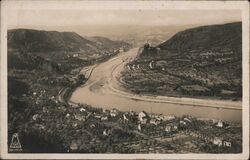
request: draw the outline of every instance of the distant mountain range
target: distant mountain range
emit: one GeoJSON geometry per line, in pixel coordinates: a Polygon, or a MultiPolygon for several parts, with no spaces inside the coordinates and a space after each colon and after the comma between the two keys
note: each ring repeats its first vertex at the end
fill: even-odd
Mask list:
{"type": "Polygon", "coordinates": [[[50,31],[46,31],[26,29],[14,29],[8,31],[8,49],[17,50],[23,50],[31,52],[48,52],[55,51],[78,52],[90,52],[94,51],[96,52],[99,50],[109,50],[115,48],[113,47],[118,48],[128,44],[124,42],[120,41],[113,41],[107,38],[94,38],[93,37],[94,41],[85,38],[73,32],[64,32],[50,31]]]}
{"type": "Polygon", "coordinates": [[[196,27],[179,32],[164,42],[154,47],[147,44],[140,49],[140,53],[135,61],[130,64],[131,66],[135,65],[141,67],[136,72],[126,71],[123,77],[128,85],[127,87],[138,93],[148,93],[173,95],[178,94],[193,95],[222,96],[241,97],[242,87],[242,26],[241,22],[215,25],[196,27]]]}
{"type": "Polygon", "coordinates": [[[107,58],[115,54],[115,52],[121,48],[129,48],[131,44],[121,41],[114,41],[104,37],[83,37],[73,32],[67,32],[49,31],[26,29],[14,29],[8,31],[8,65],[10,68],[23,69],[33,69],[38,68],[58,70],[57,64],[61,65],[61,69],[62,68],[69,70],[71,69],[66,66],[74,66],[69,63],[74,63],[78,62],[78,64],[89,64],[97,60],[102,60],[107,58]]]}

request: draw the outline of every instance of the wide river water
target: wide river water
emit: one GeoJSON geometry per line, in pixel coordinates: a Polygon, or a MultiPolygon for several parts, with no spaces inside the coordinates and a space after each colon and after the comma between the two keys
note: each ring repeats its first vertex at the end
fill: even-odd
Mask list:
{"type": "Polygon", "coordinates": [[[126,91],[120,87],[119,82],[116,80],[126,63],[134,59],[136,56],[138,48],[135,48],[130,51],[118,54],[117,56],[105,62],[95,66],[90,76],[88,81],[82,86],[78,88],[74,91],[70,100],[71,102],[78,103],[88,104],[92,106],[97,107],[109,109],[116,108],[122,111],[127,111],[131,110],[139,112],[144,110],[149,113],[151,112],[165,115],[169,114],[173,114],[177,116],[187,115],[191,115],[198,118],[219,119],[229,121],[236,121],[240,122],[242,118],[242,103],[238,102],[221,100],[210,100],[190,98],[157,97],[143,96],[135,95],[126,91]]]}

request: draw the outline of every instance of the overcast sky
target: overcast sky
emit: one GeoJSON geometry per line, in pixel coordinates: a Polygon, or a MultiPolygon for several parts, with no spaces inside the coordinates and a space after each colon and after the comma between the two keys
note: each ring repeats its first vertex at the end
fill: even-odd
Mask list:
{"type": "Polygon", "coordinates": [[[241,12],[237,10],[199,10],[191,11],[193,10],[40,10],[17,10],[11,9],[7,11],[8,16],[7,19],[8,27],[9,29],[16,28],[21,28],[26,27],[31,28],[48,27],[48,29],[51,27],[75,26],[102,25],[143,25],[147,26],[162,25],[175,25],[204,24],[215,24],[231,22],[237,21],[241,21],[241,12]]]}

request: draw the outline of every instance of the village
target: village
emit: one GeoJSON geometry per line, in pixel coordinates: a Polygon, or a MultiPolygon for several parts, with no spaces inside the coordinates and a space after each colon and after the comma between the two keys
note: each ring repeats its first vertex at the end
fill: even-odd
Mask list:
{"type": "Polygon", "coordinates": [[[56,147],[58,152],[104,153],[190,153],[213,153],[217,152],[230,153],[236,153],[241,152],[241,145],[242,141],[241,136],[241,124],[232,122],[226,122],[219,120],[213,120],[201,119],[189,116],[176,117],[175,115],[168,115],[149,113],[144,111],[138,112],[131,111],[123,112],[114,108],[110,110],[81,104],[69,103],[63,103],[56,97],[46,97],[45,90],[41,90],[39,93],[35,92],[32,94],[33,100],[44,97],[43,102],[36,103],[36,110],[31,115],[31,119],[24,127],[25,136],[36,133],[46,141],[42,143],[55,141],[55,137],[58,142],[56,147]]]}
{"type": "Polygon", "coordinates": [[[44,71],[32,76],[23,71],[12,70],[18,78],[26,75],[27,82],[32,84],[28,91],[22,94],[18,100],[26,103],[24,110],[25,116],[21,117],[21,115],[10,113],[13,118],[13,124],[20,124],[16,131],[9,130],[9,133],[18,132],[23,146],[23,152],[27,152],[31,151],[36,152],[35,147],[29,148],[31,142],[39,140],[36,145],[43,146],[45,152],[68,152],[91,153],[218,153],[240,153],[242,148],[242,128],[241,123],[235,122],[226,122],[219,120],[211,120],[192,117],[188,115],[180,117],[173,115],[148,113],[144,111],[139,112],[131,111],[123,112],[114,108],[110,110],[105,109],[101,106],[92,106],[81,104],[76,104],[68,101],[72,92],[76,87],[85,83],[87,76],[85,78],[85,70],[89,72],[90,68],[88,67],[79,74],[80,70],[70,74],[56,75],[52,73],[44,71]],[[22,124],[22,119],[26,122],[22,124]]]}
{"type": "MultiPolygon", "coordinates": [[[[13,82],[17,83],[15,78],[25,79],[25,83],[18,82],[21,92],[14,92],[11,101],[18,103],[19,108],[14,109],[16,104],[8,106],[13,109],[9,116],[11,120],[9,132],[9,139],[13,133],[19,133],[20,140],[23,148],[23,152],[39,152],[62,153],[68,152],[87,153],[218,153],[238,153],[242,152],[242,128],[241,123],[235,122],[226,122],[219,120],[211,120],[192,117],[188,115],[180,117],[173,115],[148,113],[144,111],[136,112],[131,110],[126,112],[118,110],[114,108],[109,110],[101,106],[91,106],[83,104],[76,104],[68,101],[71,94],[74,89],[87,81],[87,74],[93,66],[89,64],[83,64],[76,56],[78,55],[73,55],[66,64],[66,69],[58,72],[46,65],[44,70],[34,70],[30,72],[23,70],[13,69],[9,71],[9,75],[12,75],[13,82]],[[35,146],[32,142],[36,142],[35,146]]],[[[137,72],[143,65],[137,64],[126,67],[137,72]]],[[[153,70],[158,65],[151,61],[147,66],[153,70]]],[[[151,85],[154,89],[158,88],[151,85]]]]}

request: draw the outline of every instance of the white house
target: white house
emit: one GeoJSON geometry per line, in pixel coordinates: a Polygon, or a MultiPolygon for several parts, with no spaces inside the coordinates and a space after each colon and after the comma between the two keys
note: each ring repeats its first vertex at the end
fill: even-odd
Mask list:
{"type": "Polygon", "coordinates": [[[74,115],[75,119],[81,121],[85,121],[85,117],[82,116],[78,114],[74,115]]]}
{"type": "Polygon", "coordinates": [[[223,122],[220,120],[219,120],[216,126],[222,128],[223,126],[223,122]]]}
{"type": "Polygon", "coordinates": [[[111,134],[111,130],[110,129],[106,129],[102,132],[104,133],[102,134],[106,136],[111,134]]]}
{"type": "Polygon", "coordinates": [[[223,144],[222,139],[218,137],[214,137],[213,142],[214,145],[222,146],[223,144]]]}
{"type": "Polygon", "coordinates": [[[126,114],[123,114],[123,119],[126,121],[128,121],[128,117],[127,119],[126,114]]]}
{"type": "Polygon", "coordinates": [[[138,65],[137,63],[137,69],[141,68],[140,67],[139,63],[138,65]]]}
{"type": "Polygon", "coordinates": [[[148,114],[144,111],[143,111],[138,114],[138,118],[141,123],[142,124],[146,124],[148,119],[148,114]]]}
{"type": "Polygon", "coordinates": [[[171,132],[171,125],[170,127],[169,125],[165,127],[165,132],[171,132]]]}
{"type": "Polygon", "coordinates": [[[138,114],[138,118],[141,119],[146,118],[148,116],[146,112],[144,111],[143,111],[138,114]]]}
{"type": "Polygon", "coordinates": [[[90,127],[91,128],[95,128],[95,124],[91,124],[90,127]]]}
{"type": "Polygon", "coordinates": [[[78,57],[80,55],[78,54],[73,54],[73,57],[78,57]]]}
{"type": "Polygon", "coordinates": [[[132,65],[132,69],[135,70],[135,65],[136,64],[132,65]]]}
{"type": "Polygon", "coordinates": [[[110,112],[110,116],[112,117],[116,117],[118,113],[116,109],[112,109],[110,112]]]}
{"type": "Polygon", "coordinates": [[[101,119],[101,117],[102,116],[98,115],[93,116],[97,119],[101,119]]]}
{"type": "Polygon", "coordinates": [[[152,69],[153,68],[152,63],[151,61],[149,64],[150,69],[152,69]]]}
{"type": "Polygon", "coordinates": [[[86,110],[87,109],[81,108],[80,107],[80,112],[85,112],[86,110]]]}
{"type": "Polygon", "coordinates": [[[224,141],[223,144],[224,147],[231,147],[231,142],[227,141],[224,141]]]}
{"type": "Polygon", "coordinates": [[[104,121],[108,119],[108,117],[106,115],[105,117],[101,117],[101,121],[104,121]]]}
{"type": "Polygon", "coordinates": [[[138,130],[141,131],[141,126],[142,125],[138,124],[138,130]]]}
{"type": "Polygon", "coordinates": [[[158,125],[160,122],[155,119],[151,119],[150,122],[150,124],[158,125]]]}
{"type": "Polygon", "coordinates": [[[167,121],[175,119],[175,116],[173,115],[165,115],[164,117],[163,115],[163,120],[167,121]]]}
{"type": "Polygon", "coordinates": [[[68,118],[70,115],[68,112],[65,117],[68,118]]]}
{"type": "Polygon", "coordinates": [[[106,130],[106,128],[103,132],[103,135],[107,136],[108,134],[106,130]]]}
{"type": "Polygon", "coordinates": [[[128,70],[130,71],[131,70],[129,65],[127,65],[128,70]]]}
{"type": "Polygon", "coordinates": [[[102,112],[105,113],[106,113],[106,109],[102,109],[102,112]]]}
{"type": "Polygon", "coordinates": [[[184,121],[186,121],[190,123],[192,122],[190,119],[186,118],[184,118],[184,121]]]}
{"type": "Polygon", "coordinates": [[[35,115],[34,114],[32,118],[35,122],[39,116],[40,115],[36,114],[35,115]]]}
{"type": "Polygon", "coordinates": [[[174,125],[173,128],[173,130],[178,130],[178,126],[176,125],[174,125]]]}
{"type": "Polygon", "coordinates": [[[181,124],[186,125],[186,123],[187,122],[183,121],[178,122],[181,124]]]}

